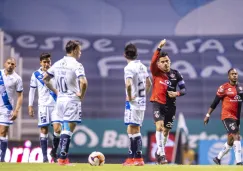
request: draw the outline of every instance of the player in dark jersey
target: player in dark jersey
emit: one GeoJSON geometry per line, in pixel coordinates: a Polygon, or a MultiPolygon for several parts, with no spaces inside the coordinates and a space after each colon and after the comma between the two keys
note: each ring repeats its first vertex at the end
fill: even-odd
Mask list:
{"type": "Polygon", "coordinates": [[[160,43],[157,49],[154,53],[152,59],[150,67],[153,79],[153,84],[152,95],[150,100],[153,104],[153,115],[156,127],[156,141],[158,149],[155,155],[157,159],[158,164],[166,164],[167,162],[165,155],[165,151],[164,149],[169,135],[169,131],[171,130],[175,118],[176,108],[176,97],[185,95],[186,92],[185,83],[181,74],[176,70],[170,68],[171,60],[166,52],[161,52],[161,48],[163,47],[166,42],[165,38],[160,43]],[[177,85],[178,85],[180,89],[178,92],[176,89],[177,85]]]}
{"type": "Polygon", "coordinates": [[[214,162],[219,165],[221,164],[221,158],[229,152],[232,147],[234,148],[235,156],[236,161],[237,165],[242,165],[241,156],[241,149],[240,134],[239,130],[240,124],[240,115],[243,96],[243,84],[238,83],[238,74],[236,69],[232,68],[228,71],[228,76],[229,82],[225,83],[218,88],[216,96],[207,113],[204,119],[204,124],[208,124],[210,116],[221,100],[222,104],[221,119],[227,131],[228,135],[228,139],[223,148],[218,155],[218,156],[213,159],[214,162]]]}

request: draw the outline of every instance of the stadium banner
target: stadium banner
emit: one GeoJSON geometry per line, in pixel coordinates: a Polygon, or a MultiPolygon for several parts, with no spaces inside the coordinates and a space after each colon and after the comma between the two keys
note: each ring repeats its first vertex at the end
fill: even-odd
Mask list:
{"type": "MultiPolygon", "coordinates": [[[[198,159],[198,164],[203,165],[207,165],[216,164],[213,162],[213,158],[217,156],[218,154],[222,149],[223,148],[226,141],[227,140],[200,140],[199,142],[198,159]]],[[[236,163],[235,161],[235,157],[233,147],[229,152],[229,153],[224,156],[221,160],[221,164],[226,165],[232,165],[236,163]]],[[[241,141],[242,149],[243,147],[243,141],[241,141]]],[[[243,155],[243,150],[242,152],[242,157],[243,155]]]]}

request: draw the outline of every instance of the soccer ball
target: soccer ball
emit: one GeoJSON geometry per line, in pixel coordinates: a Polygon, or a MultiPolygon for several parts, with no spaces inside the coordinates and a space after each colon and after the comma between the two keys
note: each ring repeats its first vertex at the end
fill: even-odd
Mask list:
{"type": "Polygon", "coordinates": [[[104,165],[105,161],[105,156],[100,152],[95,151],[91,153],[88,158],[88,162],[89,162],[91,166],[100,166],[104,165]]]}

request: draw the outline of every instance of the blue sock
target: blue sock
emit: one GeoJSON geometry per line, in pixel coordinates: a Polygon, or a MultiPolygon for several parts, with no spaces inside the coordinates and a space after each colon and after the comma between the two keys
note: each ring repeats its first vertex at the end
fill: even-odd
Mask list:
{"type": "Polygon", "coordinates": [[[42,134],[41,132],[40,137],[40,144],[42,151],[43,156],[43,160],[46,160],[47,158],[47,154],[48,140],[48,134],[42,134]]]}
{"type": "Polygon", "coordinates": [[[1,151],[0,158],[1,159],[0,162],[5,162],[4,158],[5,160],[6,149],[7,151],[8,142],[7,138],[3,137],[0,137],[3,139],[0,139],[0,147],[1,151]]]}
{"type": "Polygon", "coordinates": [[[67,134],[61,134],[60,143],[60,149],[61,147],[60,156],[58,156],[62,159],[66,159],[68,154],[70,142],[71,140],[71,136],[67,134]]]}
{"type": "Polygon", "coordinates": [[[134,142],[133,137],[129,137],[129,145],[128,150],[129,148],[128,153],[128,158],[134,158],[135,150],[134,146],[134,142]]]}
{"type": "Polygon", "coordinates": [[[135,135],[134,140],[134,144],[135,148],[134,146],[135,150],[135,158],[142,158],[142,140],[140,132],[139,134],[135,134],[134,137],[135,135]],[[136,136],[137,135],[139,136],[136,136]]]}
{"type": "Polygon", "coordinates": [[[53,135],[53,139],[52,144],[53,142],[53,148],[54,152],[56,152],[59,145],[60,139],[60,137],[58,136],[53,135]]]}

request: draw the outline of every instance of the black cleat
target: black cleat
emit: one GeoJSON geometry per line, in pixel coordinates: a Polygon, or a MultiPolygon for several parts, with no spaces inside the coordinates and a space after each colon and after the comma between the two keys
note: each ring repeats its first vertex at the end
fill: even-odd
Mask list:
{"type": "Polygon", "coordinates": [[[57,163],[57,160],[58,158],[55,150],[52,149],[50,153],[50,155],[55,163],[57,163]]]}
{"type": "Polygon", "coordinates": [[[240,162],[235,165],[243,165],[243,162],[240,162]]]}
{"type": "Polygon", "coordinates": [[[47,157],[44,157],[43,159],[43,163],[49,163],[49,161],[47,157]]]}
{"type": "Polygon", "coordinates": [[[155,156],[157,161],[157,164],[160,165],[167,164],[168,162],[166,159],[165,155],[161,156],[156,153],[158,152],[155,152],[155,156]]]}
{"type": "Polygon", "coordinates": [[[221,160],[216,157],[212,160],[216,163],[214,164],[221,165],[221,160]]]}

